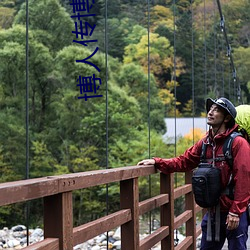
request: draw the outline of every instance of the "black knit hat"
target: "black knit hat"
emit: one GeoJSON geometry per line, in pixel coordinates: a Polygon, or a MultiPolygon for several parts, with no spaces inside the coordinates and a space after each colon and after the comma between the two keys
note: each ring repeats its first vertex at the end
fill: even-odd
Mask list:
{"type": "Polygon", "coordinates": [[[206,105],[207,113],[208,113],[212,105],[215,104],[219,106],[229,113],[232,117],[235,120],[237,113],[237,112],[234,105],[227,99],[223,97],[221,97],[221,98],[213,100],[214,99],[208,98],[206,101],[206,105]]]}

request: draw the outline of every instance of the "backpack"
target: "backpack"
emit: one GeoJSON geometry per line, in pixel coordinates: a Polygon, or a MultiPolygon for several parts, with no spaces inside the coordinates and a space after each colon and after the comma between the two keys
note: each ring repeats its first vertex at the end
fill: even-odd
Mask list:
{"type": "Polygon", "coordinates": [[[213,165],[209,163],[205,163],[201,162],[198,167],[193,173],[192,180],[192,184],[194,196],[196,202],[200,207],[207,208],[216,206],[218,204],[221,191],[220,178],[221,180],[221,172],[219,168],[213,167],[213,165]]]}
{"type": "MultiPolygon", "coordinates": [[[[200,164],[199,164],[197,169],[193,173],[192,180],[192,184],[194,196],[196,202],[200,207],[206,208],[215,207],[219,203],[219,199],[223,191],[221,187],[221,169],[214,167],[212,163],[207,163],[205,158],[206,152],[207,144],[203,143],[202,147],[201,160],[200,164]]],[[[226,160],[231,170],[233,166],[233,159],[231,151],[232,147],[232,143],[234,139],[238,136],[242,136],[242,134],[238,132],[234,132],[229,135],[224,143],[223,147],[223,151],[224,157],[216,158],[215,161],[221,161],[226,160]]],[[[233,200],[233,189],[232,182],[230,182],[227,187],[227,195],[233,200]]]]}

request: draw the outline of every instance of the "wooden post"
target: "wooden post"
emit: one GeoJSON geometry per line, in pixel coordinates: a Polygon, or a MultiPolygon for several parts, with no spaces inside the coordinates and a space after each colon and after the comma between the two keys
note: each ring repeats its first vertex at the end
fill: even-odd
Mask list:
{"type": "MultiPolygon", "coordinates": [[[[196,250],[196,213],[195,209],[196,205],[193,194],[193,192],[192,192],[185,195],[185,210],[192,210],[192,217],[186,223],[186,236],[191,236],[193,237],[193,241],[192,245],[187,249],[190,250],[196,250]]],[[[185,175],[185,183],[187,184],[191,184],[191,182],[192,172],[186,172],[185,175]]]]}
{"type": "Polygon", "coordinates": [[[168,226],[169,228],[169,234],[166,238],[161,241],[161,249],[164,250],[173,250],[174,248],[174,181],[173,174],[166,175],[162,173],[160,173],[160,193],[163,194],[169,194],[169,203],[166,204],[162,206],[160,211],[161,215],[161,226],[168,226]]]}
{"type": "Polygon", "coordinates": [[[59,242],[60,250],[73,250],[73,222],[72,199],[72,192],[64,192],[66,193],[55,194],[57,195],[49,196],[44,198],[44,238],[59,238],[59,242]]]}
{"type": "Polygon", "coordinates": [[[120,201],[121,209],[131,209],[131,212],[132,220],[122,225],[121,226],[121,249],[138,250],[139,250],[139,197],[138,178],[134,178],[134,179],[125,180],[120,182],[120,201]]]}

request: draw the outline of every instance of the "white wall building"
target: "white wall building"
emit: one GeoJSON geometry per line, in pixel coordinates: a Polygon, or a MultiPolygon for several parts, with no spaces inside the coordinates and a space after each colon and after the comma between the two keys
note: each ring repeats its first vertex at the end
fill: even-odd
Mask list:
{"type": "Polygon", "coordinates": [[[182,137],[187,134],[194,129],[197,128],[201,129],[204,133],[205,134],[208,129],[209,126],[207,124],[207,118],[205,117],[196,117],[192,118],[166,118],[164,119],[166,126],[166,132],[163,136],[163,139],[165,143],[170,144],[174,144],[175,142],[175,138],[182,137]]]}

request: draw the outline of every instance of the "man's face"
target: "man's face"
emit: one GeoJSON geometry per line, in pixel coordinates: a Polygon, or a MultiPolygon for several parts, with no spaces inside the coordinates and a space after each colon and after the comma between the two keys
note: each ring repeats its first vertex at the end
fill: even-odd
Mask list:
{"type": "Polygon", "coordinates": [[[222,126],[221,125],[224,121],[225,117],[224,110],[222,108],[215,104],[213,104],[210,109],[208,113],[207,114],[207,124],[215,128],[218,127],[222,126]]]}

